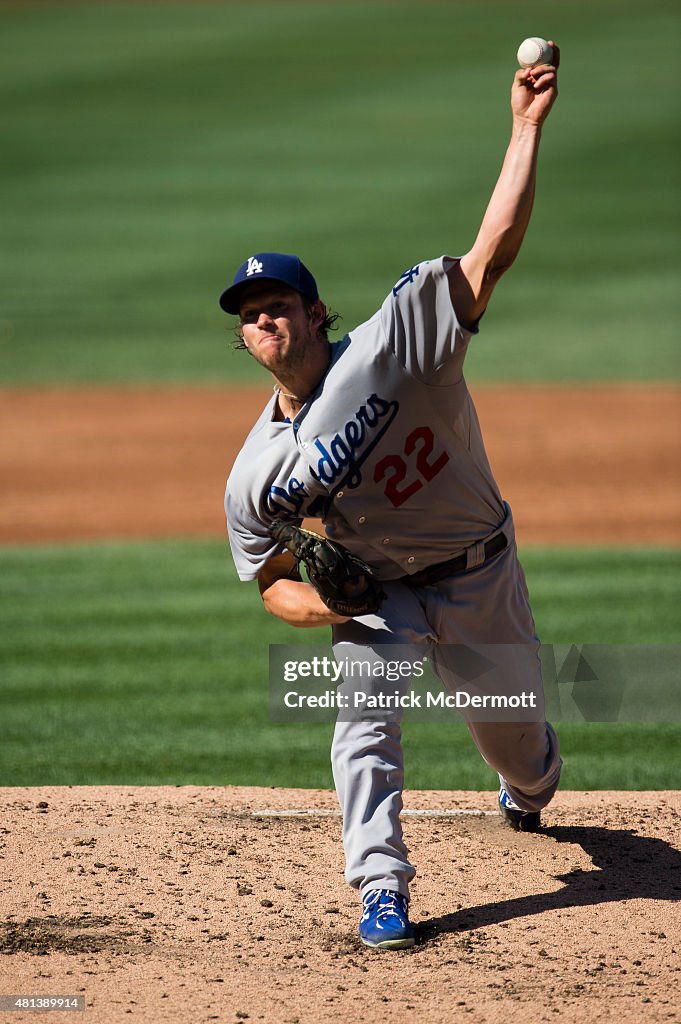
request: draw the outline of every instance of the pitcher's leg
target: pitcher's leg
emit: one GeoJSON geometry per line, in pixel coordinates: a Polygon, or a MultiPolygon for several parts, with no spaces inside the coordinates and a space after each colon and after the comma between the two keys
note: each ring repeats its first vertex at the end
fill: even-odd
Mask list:
{"type": "Polygon", "coordinates": [[[469,721],[467,725],[479,751],[487,763],[498,772],[502,784],[516,804],[524,810],[537,811],[545,807],[553,797],[558,787],[562,765],[558,737],[549,722],[520,723],[516,722],[489,722],[469,721]]]}
{"type": "Polygon", "coordinates": [[[440,642],[432,666],[448,691],[464,689],[483,697],[493,695],[507,697],[509,712],[493,715],[467,710],[463,712],[471,735],[485,761],[500,774],[501,782],[515,804],[524,810],[536,811],[548,805],[558,786],[562,762],[556,733],[545,719],[543,686],[538,641],[524,577],[513,543],[498,556],[475,571],[446,581],[429,596],[433,620],[439,615],[440,642]],[[520,713],[513,708],[512,700],[521,699],[520,713]],[[532,704],[524,703],[525,697],[532,697],[532,704]],[[488,721],[492,717],[505,720],[488,721]]]}
{"type": "Polygon", "coordinates": [[[415,873],[402,837],[400,815],[402,808],[403,766],[400,724],[396,722],[361,721],[340,721],[336,723],[331,753],[334,780],[343,816],[343,842],[346,862],[345,877],[349,884],[363,892],[370,889],[393,889],[408,898],[408,886],[415,873]]]}
{"type": "Polygon", "coordinates": [[[558,738],[552,726],[545,720],[543,688],[540,663],[534,643],[515,644],[473,645],[462,648],[464,657],[456,647],[439,646],[436,660],[437,674],[449,691],[460,691],[472,701],[463,713],[470,733],[482,757],[500,775],[500,782],[519,809],[538,812],[549,803],[558,786],[562,766],[558,738]],[[496,701],[489,706],[492,711],[485,708],[484,700],[496,701]],[[473,700],[483,702],[476,711],[473,700]],[[462,661],[466,673],[462,678],[462,661]]]}
{"type": "Polygon", "coordinates": [[[409,676],[395,679],[386,670],[386,663],[395,660],[396,645],[400,645],[398,662],[423,658],[425,649],[421,646],[428,636],[429,627],[418,599],[404,587],[386,583],[387,597],[378,615],[362,617],[334,627],[334,653],[340,664],[355,660],[369,666],[368,675],[358,683],[346,670],[339,692],[347,697],[348,712],[341,711],[336,725],[331,754],[334,780],[343,816],[343,839],[346,862],[345,879],[364,894],[370,890],[389,889],[408,897],[408,886],[415,873],[404,843],[400,818],[404,778],[399,707],[384,704],[372,711],[367,705],[357,708],[352,698],[357,690],[376,698],[409,689],[409,676]]]}

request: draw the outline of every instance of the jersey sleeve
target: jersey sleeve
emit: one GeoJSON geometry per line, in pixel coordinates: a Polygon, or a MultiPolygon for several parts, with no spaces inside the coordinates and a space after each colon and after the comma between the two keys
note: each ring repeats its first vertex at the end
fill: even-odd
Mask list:
{"type": "Polygon", "coordinates": [[[240,581],[251,581],[256,579],[258,573],[270,558],[284,550],[269,534],[263,522],[239,502],[230,492],[229,483],[225,496],[225,509],[230,547],[240,581]]]}
{"type": "Polygon", "coordinates": [[[434,385],[449,385],[457,382],[462,376],[463,363],[469,342],[478,329],[468,330],[459,325],[451,300],[447,272],[457,261],[452,258],[444,256],[436,260],[421,262],[403,273],[382,305],[380,316],[383,330],[389,347],[399,362],[410,374],[424,383],[434,385]]]}

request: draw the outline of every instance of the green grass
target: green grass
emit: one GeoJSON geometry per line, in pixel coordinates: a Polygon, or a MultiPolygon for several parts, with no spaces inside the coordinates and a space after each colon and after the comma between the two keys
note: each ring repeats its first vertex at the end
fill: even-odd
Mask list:
{"type": "MultiPolygon", "coordinates": [[[[268,716],[268,643],[325,642],[327,630],[300,632],[265,616],[255,586],[236,583],[226,546],[220,542],[176,542],[0,549],[0,618],[4,626],[0,660],[0,785],[95,784],[246,784],[332,787],[328,755],[332,725],[274,724],[268,716]]],[[[556,643],[678,643],[679,639],[679,551],[528,551],[523,555],[541,636],[556,643]]],[[[560,725],[566,763],[565,788],[678,788],[680,725],[560,725]]],[[[462,726],[438,723],[405,722],[407,785],[412,788],[493,788],[495,778],[481,760],[462,726]]]]}
{"type": "Polygon", "coordinates": [[[229,321],[217,310],[216,297],[240,261],[259,249],[298,250],[313,267],[328,302],[343,313],[345,330],[370,315],[406,265],[445,252],[462,252],[471,244],[503,156],[509,129],[508,96],[517,45],[526,34],[547,33],[562,44],[561,96],[544,134],[536,212],[520,260],[497,292],[470,360],[470,377],[504,379],[660,379],[680,375],[679,353],[678,7],[669,0],[611,0],[548,5],[543,1],[305,2],[281,3],[8,3],[0,11],[3,43],[0,184],[0,379],[12,383],[252,379],[254,366],[229,349],[229,321]]]}

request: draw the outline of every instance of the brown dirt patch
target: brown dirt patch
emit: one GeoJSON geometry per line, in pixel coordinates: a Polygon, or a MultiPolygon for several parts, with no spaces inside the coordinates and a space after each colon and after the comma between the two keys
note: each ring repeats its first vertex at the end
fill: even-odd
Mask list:
{"type": "MultiPolygon", "coordinates": [[[[83,995],[90,1024],[263,1021],[272,1024],[317,1024],[329,1021],[443,1024],[450,1021],[493,1022],[674,1021],[680,1014],[681,793],[560,793],[545,815],[546,830],[536,835],[513,834],[496,816],[492,793],[407,792],[405,810],[459,811],[446,816],[405,816],[405,835],[419,871],[413,889],[412,915],[419,928],[414,950],[390,953],[368,950],[356,940],[358,900],[342,879],[339,820],[332,792],[222,787],[58,787],[0,790],[0,993],[19,995],[83,995]],[[316,809],[316,815],[273,816],[266,811],[316,809]]],[[[14,1012],[6,1019],[17,1024],[36,1015],[14,1012]]]]}
{"type": "Polygon", "coordinates": [[[48,915],[43,918],[28,918],[23,921],[0,921],[0,954],[11,954],[26,952],[36,955],[46,955],[55,951],[62,951],[70,953],[99,953],[105,948],[122,941],[122,936],[110,935],[97,929],[112,925],[111,919],[86,913],[78,917],[48,915]]]}
{"type": "MultiPolygon", "coordinates": [[[[0,392],[0,485],[4,497],[0,509],[0,541],[26,543],[104,538],[224,536],[222,501],[225,480],[234,457],[268,394],[267,389],[196,388],[152,389],[98,389],[21,390],[0,392]]],[[[473,388],[490,456],[503,492],[513,506],[521,543],[681,544],[681,389],[677,386],[622,386],[590,387],[477,387],[473,388]]]]}

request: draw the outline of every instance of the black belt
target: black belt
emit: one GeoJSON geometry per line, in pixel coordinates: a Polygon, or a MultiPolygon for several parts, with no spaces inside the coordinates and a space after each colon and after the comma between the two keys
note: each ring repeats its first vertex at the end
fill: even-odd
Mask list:
{"type": "MultiPolygon", "coordinates": [[[[406,575],[400,578],[399,582],[418,587],[428,586],[438,582],[448,577],[465,571],[467,566],[467,555],[465,551],[460,555],[446,561],[432,565],[412,575],[406,575]]],[[[503,533],[499,533],[484,544],[484,557],[483,562],[505,549],[507,545],[507,538],[503,533]]]]}

